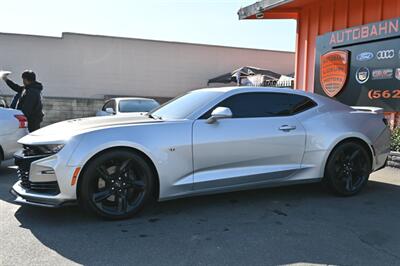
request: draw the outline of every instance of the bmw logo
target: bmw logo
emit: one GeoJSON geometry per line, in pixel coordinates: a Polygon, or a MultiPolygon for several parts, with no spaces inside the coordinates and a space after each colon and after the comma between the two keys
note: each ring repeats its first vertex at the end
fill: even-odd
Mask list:
{"type": "Polygon", "coordinates": [[[356,73],[356,79],[359,84],[363,84],[367,82],[369,80],[370,76],[370,70],[366,67],[362,67],[358,69],[356,73]]]}

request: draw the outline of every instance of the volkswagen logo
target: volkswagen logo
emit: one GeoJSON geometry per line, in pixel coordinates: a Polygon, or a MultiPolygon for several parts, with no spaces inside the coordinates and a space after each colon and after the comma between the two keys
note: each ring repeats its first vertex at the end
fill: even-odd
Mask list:
{"type": "Polygon", "coordinates": [[[359,84],[363,84],[367,82],[369,80],[370,76],[370,70],[366,67],[362,67],[358,69],[356,73],[356,79],[359,84]]]}
{"type": "Polygon", "coordinates": [[[356,60],[359,61],[366,61],[370,60],[374,58],[374,54],[370,52],[364,52],[362,53],[357,55],[356,60]]]}
{"type": "Polygon", "coordinates": [[[377,52],[377,59],[380,60],[390,59],[394,58],[395,54],[395,53],[394,49],[390,49],[392,50],[382,50],[377,52]]]}

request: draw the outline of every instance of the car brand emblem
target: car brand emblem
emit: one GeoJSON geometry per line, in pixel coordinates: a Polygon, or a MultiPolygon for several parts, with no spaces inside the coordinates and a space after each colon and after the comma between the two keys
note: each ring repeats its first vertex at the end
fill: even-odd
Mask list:
{"type": "Polygon", "coordinates": [[[379,60],[383,60],[390,59],[394,58],[395,54],[395,52],[392,48],[391,50],[382,50],[377,52],[377,59],[379,60]]]}
{"type": "Polygon", "coordinates": [[[370,70],[366,67],[362,67],[358,69],[356,73],[356,79],[359,84],[363,84],[365,83],[369,80],[370,74],[370,70]]]}
{"type": "Polygon", "coordinates": [[[375,80],[392,79],[393,77],[393,69],[376,69],[372,71],[372,79],[375,80]]]}
{"type": "Polygon", "coordinates": [[[400,80],[400,68],[397,68],[395,72],[395,76],[397,80],[400,80]]]}
{"type": "Polygon", "coordinates": [[[366,61],[370,60],[374,58],[374,54],[371,52],[364,52],[362,53],[357,55],[356,60],[359,61],[366,61]]]}
{"type": "Polygon", "coordinates": [[[322,87],[324,91],[329,97],[333,97],[337,95],[343,88],[347,80],[349,64],[349,51],[331,51],[321,56],[320,61],[320,82],[322,87]]]}

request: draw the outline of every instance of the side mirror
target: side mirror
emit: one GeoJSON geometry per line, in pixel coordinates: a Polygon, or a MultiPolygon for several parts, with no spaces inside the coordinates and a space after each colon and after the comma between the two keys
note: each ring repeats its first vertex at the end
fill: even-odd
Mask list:
{"type": "Polygon", "coordinates": [[[115,113],[116,112],[112,109],[114,108],[106,108],[105,111],[107,113],[114,115],[115,113]]]}
{"type": "Polygon", "coordinates": [[[232,113],[230,109],[226,107],[218,107],[212,111],[210,119],[209,117],[206,122],[210,124],[214,123],[215,122],[220,119],[230,118],[232,117],[232,113]]]}

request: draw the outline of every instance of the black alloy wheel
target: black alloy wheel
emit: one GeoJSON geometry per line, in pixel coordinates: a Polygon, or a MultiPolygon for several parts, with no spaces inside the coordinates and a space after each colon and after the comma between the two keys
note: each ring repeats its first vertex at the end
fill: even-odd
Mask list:
{"type": "Polygon", "coordinates": [[[329,185],[335,193],[346,196],[356,195],[365,185],[368,181],[369,176],[371,172],[371,160],[367,150],[360,144],[356,142],[345,142],[335,148],[329,157],[325,171],[325,178],[329,185]]]}
{"type": "Polygon", "coordinates": [[[145,160],[137,153],[125,150],[114,150],[103,154],[92,161],[88,166],[83,175],[80,187],[80,194],[79,201],[85,208],[103,217],[110,219],[122,219],[131,217],[141,210],[152,194],[154,190],[154,173],[145,160]]]}

